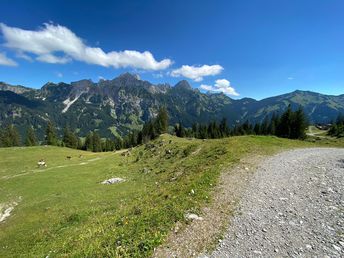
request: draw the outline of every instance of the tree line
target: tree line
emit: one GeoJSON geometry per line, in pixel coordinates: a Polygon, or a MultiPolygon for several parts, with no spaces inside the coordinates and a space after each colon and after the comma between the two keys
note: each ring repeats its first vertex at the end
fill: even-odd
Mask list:
{"type": "Polygon", "coordinates": [[[262,122],[250,123],[248,120],[240,125],[236,125],[232,128],[228,127],[227,121],[224,117],[219,123],[215,121],[205,124],[193,124],[191,128],[184,128],[181,122],[175,125],[174,130],[177,137],[193,137],[203,139],[213,139],[231,136],[250,135],[254,134],[257,135],[274,135],[280,137],[292,139],[304,139],[306,136],[305,131],[308,125],[306,117],[301,107],[295,111],[292,110],[290,104],[286,110],[282,115],[274,114],[270,117],[266,117],[262,122]]]}
{"type": "MultiPolygon", "coordinates": [[[[293,111],[290,105],[282,115],[274,114],[270,117],[266,117],[262,122],[252,123],[248,121],[230,128],[225,118],[218,122],[214,121],[207,124],[193,124],[191,128],[184,128],[181,122],[174,126],[174,132],[177,137],[193,137],[203,139],[213,139],[231,136],[250,135],[275,135],[279,137],[294,139],[302,139],[306,138],[305,131],[308,125],[306,117],[301,107],[293,111]]],[[[63,135],[61,139],[57,136],[55,126],[49,120],[45,132],[45,138],[43,144],[66,147],[96,152],[106,151],[110,151],[133,147],[157,138],[160,134],[168,132],[169,118],[167,110],[164,106],[158,112],[157,116],[144,124],[142,130],[133,130],[123,138],[101,138],[97,131],[92,131],[87,134],[84,140],[78,137],[75,132],[66,126],[63,131],[63,135]]],[[[21,141],[20,136],[16,128],[12,125],[8,125],[6,128],[0,131],[0,146],[4,147],[21,146],[21,141]]],[[[33,128],[30,126],[26,133],[25,141],[24,142],[26,146],[34,146],[39,144],[33,128]]],[[[336,135],[338,130],[343,130],[344,119],[342,115],[331,129],[336,135]]]]}
{"type": "Polygon", "coordinates": [[[344,116],[343,114],[339,114],[337,120],[333,123],[332,124],[330,128],[328,133],[330,136],[337,137],[344,137],[344,116]]]}
{"type": "MultiPolygon", "coordinates": [[[[77,136],[77,134],[67,126],[64,128],[62,138],[58,137],[55,126],[49,120],[45,130],[45,137],[42,143],[43,144],[55,146],[59,146],[96,152],[110,151],[133,147],[143,143],[145,143],[158,137],[159,135],[168,131],[168,122],[169,118],[165,106],[159,110],[156,118],[150,120],[144,124],[142,130],[134,130],[123,138],[116,137],[112,138],[101,138],[97,131],[92,131],[87,134],[84,140],[77,136]]],[[[0,130],[0,147],[6,147],[21,146],[22,143],[20,135],[16,127],[12,125],[8,125],[4,129],[0,130]]],[[[39,145],[39,141],[38,141],[33,128],[30,126],[26,133],[24,144],[27,146],[34,146],[39,145]]]]}

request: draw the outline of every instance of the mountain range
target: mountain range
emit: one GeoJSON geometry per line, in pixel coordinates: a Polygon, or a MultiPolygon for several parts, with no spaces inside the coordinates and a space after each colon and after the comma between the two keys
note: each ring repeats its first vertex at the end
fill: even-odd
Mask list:
{"type": "Polygon", "coordinates": [[[122,136],[134,129],[140,129],[145,122],[156,115],[158,110],[162,106],[166,106],[170,116],[170,124],[181,123],[186,127],[190,127],[194,122],[205,123],[212,121],[218,121],[225,117],[231,126],[248,120],[253,123],[261,121],[274,113],[282,113],[290,103],[293,109],[302,106],[308,118],[311,123],[327,123],[335,119],[339,113],[344,113],[344,95],[333,96],[307,91],[297,91],[260,100],[256,100],[251,98],[233,99],[221,93],[214,94],[202,93],[197,89],[193,89],[187,81],[183,80],[172,86],[168,84],[154,84],[140,79],[137,75],[126,73],[112,80],[101,80],[97,83],[87,80],[82,80],[70,83],[47,83],[40,89],[34,89],[22,86],[15,86],[0,82],[0,127],[13,122],[23,135],[30,124],[36,129],[38,136],[42,138],[47,121],[52,121],[60,133],[65,125],[69,125],[80,137],[84,136],[91,130],[97,130],[102,137],[117,136],[122,136]]]}

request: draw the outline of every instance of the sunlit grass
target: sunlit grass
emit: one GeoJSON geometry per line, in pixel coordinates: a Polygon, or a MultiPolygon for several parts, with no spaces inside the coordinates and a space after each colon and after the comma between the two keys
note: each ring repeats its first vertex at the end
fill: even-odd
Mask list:
{"type": "Polygon", "coordinates": [[[114,257],[118,256],[137,257],[149,256],[155,247],[161,243],[176,221],[184,221],[185,212],[198,212],[201,207],[211,200],[211,189],[216,183],[221,170],[240,161],[245,155],[264,154],[271,154],[283,149],[299,147],[313,147],[314,143],[259,136],[245,136],[214,140],[183,139],[164,135],[153,142],[133,149],[128,157],[120,153],[93,153],[55,147],[10,148],[0,149],[0,203],[8,203],[15,200],[20,200],[12,214],[6,221],[0,224],[0,257],[44,257],[48,254],[52,257],[68,256],[75,257],[114,257]],[[126,178],[125,182],[112,185],[103,185],[99,182],[112,177],[126,178]],[[48,168],[37,168],[36,162],[42,158],[47,162],[48,168]],[[73,157],[68,161],[67,156],[73,157]]]}

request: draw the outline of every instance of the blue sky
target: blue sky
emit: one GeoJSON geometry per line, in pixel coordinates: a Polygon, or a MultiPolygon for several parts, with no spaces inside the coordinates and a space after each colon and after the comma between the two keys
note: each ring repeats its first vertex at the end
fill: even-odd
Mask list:
{"type": "Polygon", "coordinates": [[[181,79],[187,79],[193,87],[214,92],[223,92],[234,98],[251,97],[259,99],[299,89],[337,95],[344,93],[344,2],[331,0],[299,0],[201,1],[102,1],[30,1],[2,0],[0,4],[0,81],[39,88],[48,81],[59,82],[70,82],[86,78],[97,82],[100,78],[111,79],[126,71],[137,73],[144,79],[154,83],[167,82],[173,85],[181,79]]]}

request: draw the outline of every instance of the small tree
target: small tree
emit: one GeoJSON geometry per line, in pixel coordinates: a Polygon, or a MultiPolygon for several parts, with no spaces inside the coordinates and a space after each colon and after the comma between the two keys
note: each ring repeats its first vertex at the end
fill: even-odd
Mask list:
{"type": "Polygon", "coordinates": [[[102,148],[101,139],[99,135],[95,130],[92,135],[92,140],[93,146],[92,151],[95,152],[101,152],[102,150],[102,148]]]}
{"type": "Polygon", "coordinates": [[[37,145],[37,141],[35,133],[33,128],[31,127],[33,126],[30,126],[27,131],[25,143],[26,146],[35,146],[37,145]]]}
{"type": "Polygon", "coordinates": [[[175,132],[177,137],[184,137],[186,136],[186,132],[182,124],[180,123],[178,124],[176,124],[175,127],[175,132]]]}
{"type": "Polygon", "coordinates": [[[1,145],[4,147],[8,147],[19,146],[20,144],[20,136],[16,128],[12,125],[8,125],[2,132],[1,137],[1,145]]]}
{"type": "Polygon", "coordinates": [[[293,116],[291,108],[291,106],[289,105],[286,111],[282,114],[281,119],[276,131],[277,136],[286,138],[290,138],[291,132],[291,127],[293,116]]]}
{"type": "Polygon", "coordinates": [[[230,134],[230,130],[228,126],[227,119],[225,118],[223,118],[220,123],[220,132],[222,137],[226,137],[230,134]]]}
{"type": "Polygon", "coordinates": [[[85,149],[89,151],[93,151],[93,133],[91,132],[89,132],[86,137],[85,142],[85,149]]]}
{"type": "Polygon", "coordinates": [[[56,135],[56,131],[54,125],[53,125],[50,120],[47,125],[45,137],[46,144],[49,145],[53,145],[57,146],[58,144],[58,140],[56,135]]]}
{"type": "Polygon", "coordinates": [[[291,133],[289,137],[289,138],[294,139],[305,139],[306,137],[306,132],[305,132],[308,125],[305,115],[302,108],[300,106],[299,108],[295,113],[294,111],[293,116],[291,128],[291,133]]]}
{"type": "Polygon", "coordinates": [[[159,134],[166,133],[168,130],[168,119],[169,121],[168,113],[165,107],[161,107],[159,111],[154,123],[155,125],[156,132],[159,134]]]}
{"type": "Polygon", "coordinates": [[[64,133],[63,138],[62,140],[65,146],[67,147],[76,149],[78,146],[78,137],[70,130],[68,126],[67,125],[64,129],[64,133]]]}

